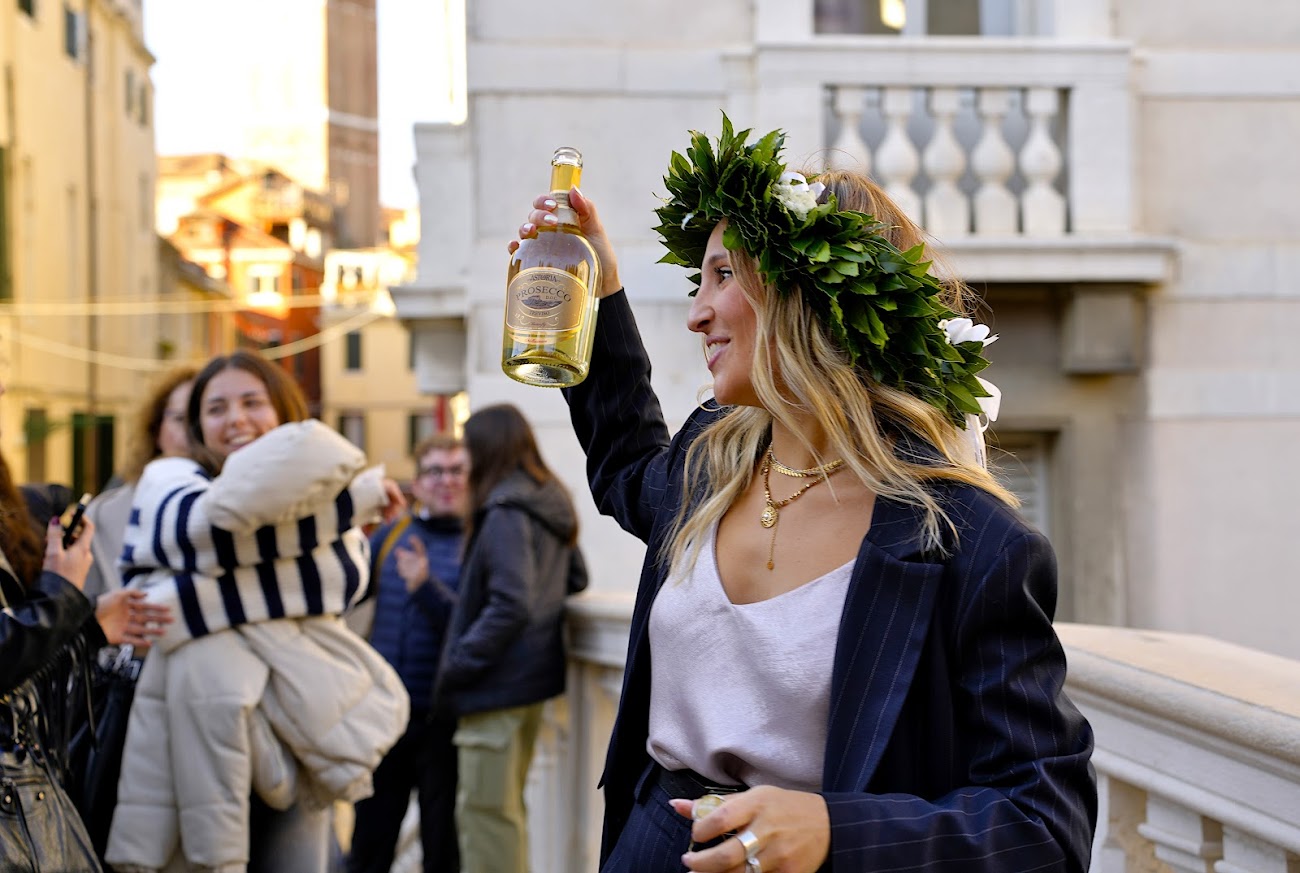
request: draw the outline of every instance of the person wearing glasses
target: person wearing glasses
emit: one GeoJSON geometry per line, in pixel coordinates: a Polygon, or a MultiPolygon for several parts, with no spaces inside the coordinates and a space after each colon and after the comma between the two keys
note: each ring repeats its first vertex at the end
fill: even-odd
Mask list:
{"type": "Polygon", "coordinates": [[[377,580],[374,618],[369,640],[397,671],[411,696],[411,716],[406,732],[374,773],[374,795],[356,804],[356,819],[348,865],[349,873],[386,873],[392,864],[401,825],[413,788],[418,790],[424,871],[456,871],[460,869],[455,819],[457,780],[457,752],[452,740],[457,725],[454,716],[435,714],[431,701],[436,671],[458,585],[469,461],[461,442],[450,435],[434,435],[416,447],[417,473],[412,488],[415,505],[398,520],[381,526],[372,536],[373,578],[377,580]]]}

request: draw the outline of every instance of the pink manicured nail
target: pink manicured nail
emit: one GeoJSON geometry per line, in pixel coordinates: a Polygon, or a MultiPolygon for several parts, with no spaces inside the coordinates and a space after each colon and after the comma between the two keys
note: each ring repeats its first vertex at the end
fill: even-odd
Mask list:
{"type": "Polygon", "coordinates": [[[551,214],[547,214],[542,219],[543,223],[549,225],[554,225],[558,223],[558,218],[551,214]]]}

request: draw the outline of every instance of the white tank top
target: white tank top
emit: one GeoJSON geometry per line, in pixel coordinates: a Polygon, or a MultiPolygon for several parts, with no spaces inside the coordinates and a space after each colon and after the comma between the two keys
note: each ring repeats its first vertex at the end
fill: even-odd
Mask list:
{"type": "Polygon", "coordinates": [[[820,791],[825,750],[832,669],[839,625],[854,561],[771,600],[739,605],[729,601],[716,569],[716,525],[685,581],[668,580],[658,592],[650,614],[651,690],[647,752],[667,770],[691,769],[719,784],[770,785],[804,791],[820,791]]]}

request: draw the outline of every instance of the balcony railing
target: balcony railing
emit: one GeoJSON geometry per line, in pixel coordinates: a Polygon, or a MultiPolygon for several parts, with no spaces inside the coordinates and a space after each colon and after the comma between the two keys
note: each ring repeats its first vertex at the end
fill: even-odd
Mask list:
{"type": "Polygon", "coordinates": [[[1072,44],[1040,39],[851,37],[836,36],[763,43],[732,57],[733,111],[753,114],[762,126],[784,126],[789,132],[794,154],[871,172],[914,219],[944,241],[972,235],[987,237],[1133,236],[1135,231],[1132,129],[1131,50],[1122,43],[1072,44]]]}
{"type": "Polygon", "coordinates": [[[896,203],[937,237],[949,239],[966,235],[1060,237],[1067,233],[1068,215],[1063,172],[1068,156],[1062,107],[1068,103],[1069,89],[1041,87],[865,87],[854,85],[828,87],[831,120],[835,135],[826,157],[830,166],[873,171],[896,203]]]}

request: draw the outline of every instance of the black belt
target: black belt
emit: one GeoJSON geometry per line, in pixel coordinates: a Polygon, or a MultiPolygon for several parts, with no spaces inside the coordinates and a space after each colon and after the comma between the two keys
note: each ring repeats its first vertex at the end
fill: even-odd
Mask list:
{"type": "Polygon", "coordinates": [[[650,776],[651,781],[665,791],[671,798],[695,800],[707,794],[725,795],[745,790],[745,785],[734,785],[726,786],[713,784],[711,780],[692,770],[667,770],[656,763],[652,763],[653,772],[650,776]]]}

